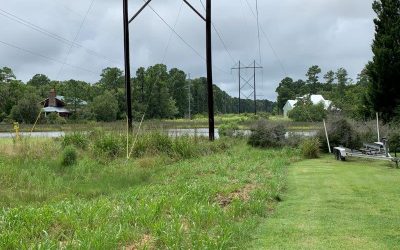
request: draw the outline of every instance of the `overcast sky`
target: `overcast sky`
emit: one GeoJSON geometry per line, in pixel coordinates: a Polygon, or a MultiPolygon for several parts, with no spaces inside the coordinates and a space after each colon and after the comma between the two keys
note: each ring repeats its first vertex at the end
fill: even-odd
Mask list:
{"type": "MultiPolygon", "coordinates": [[[[122,0],[1,0],[0,11],[0,67],[7,66],[12,68],[18,79],[28,81],[35,73],[43,73],[56,80],[75,79],[84,80],[93,83],[98,81],[102,69],[106,67],[123,67],[122,0]],[[24,20],[59,36],[57,40],[21,24],[24,20]],[[84,47],[71,46],[60,41],[60,37],[77,43],[84,47]]],[[[276,99],[275,90],[280,80],[287,76],[304,79],[305,72],[312,65],[319,65],[324,73],[330,69],[335,70],[340,67],[346,68],[353,80],[372,57],[371,48],[374,32],[373,19],[375,15],[371,8],[373,0],[258,0],[259,17],[261,29],[261,63],[265,70],[257,74],[259,98],[276,99]]],[[[213,0],[213,22],[227,47],[228,53],[217,35],[213,30],[213,45],[214,83],[233,96],[238,96],[237,72],[229,69],[241,59],[243,65],[247,65],[256,60],[260,63],[258,45],[256,20],[249,6],[255,11],[255,0],[213,0]]],[[[146,67],[163,61],[169,68],[178,67],[193,77],[206,76],[205,61],[175,35],[171,35],[171,30],[148,8],[130,25],[131,39],[131,57],[132,75],[140,65],[146,67]]],[[[153,0],[150,5],[201,55],[205,55],[205,23],[179,0],[153,0]]],[[[130,16],[143,4],[142,0],[130,0],[130,16]]],[[[189,0],[197,9],[204,13],[200,0],[189,0]]],[[[243,72],[244,77],[251,77],[250,72],[243,72]]]]}

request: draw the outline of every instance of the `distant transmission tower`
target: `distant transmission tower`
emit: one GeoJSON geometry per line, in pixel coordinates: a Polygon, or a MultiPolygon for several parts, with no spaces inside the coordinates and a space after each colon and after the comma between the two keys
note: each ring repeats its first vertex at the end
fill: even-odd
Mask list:
{"type": "Polygon", "coordinates": [[[256,65],[256,61],[254,59],[254,62],[248,66],[242,67],[241,65],[241,61],[239,61],[238,67],[233,67],[232,70],[238,70],[238,78],[239,86],[238,90],[239,94],[239,102],[238,113],[241,114],[241,98],[242,94],[246,99],[251,99],[252,96],[254,99],[254,113],[257,114],[257,104],[256,83],[256,70],[259,69],[263,69],[262,65],[261,67],[256,65]],[[247,79],[243,77],[242,72],[242,70],[246,70],[249,69],[253,69],[253,73],[250,78],[247,79]],[[245,88],[249,86],[252,91],[250,94],[246,95],[245,91],[244,93],[244,88],[245,88]],[[244,82],[244,84],[242,84],[242,79],[244,82]],[[252,79],[253,80],[253,84],[251,84],[252,79]]]}

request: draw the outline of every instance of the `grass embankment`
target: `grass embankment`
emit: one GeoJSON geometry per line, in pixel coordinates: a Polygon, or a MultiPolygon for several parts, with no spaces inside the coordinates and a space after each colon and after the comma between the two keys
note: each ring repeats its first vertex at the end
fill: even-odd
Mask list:
{"type": "Polygon", "coordinates": [[[256,249],[398,249],[400,245],[400,173],[398,169],[390,168],[388,162],[357,160],[350,160],[346,162],[339,162],[332,159],[334,157],[326,157],[316,160],[309,160],[296,163],[290,167],[288,178],[288,191],[274,215],[266,221],[257,234],[258,239],[253,246],[256,249]]]}
{"type": "MultiPolygon", "coordinates": [[[[79,164],[68,167],[61,167],[59,162],[60,142],[46,140],[35,143],[31,146],[24,146],[26,151],[10,150],[10,144],[0,145],[0,206],[4,209],[0,210],[0,249],[38,248],[53,249],[59,248],[104,249],[124,248],[129,249],[157,249],[161,248],[186,249],[224,249],[232,247],[242,248],[249,240],[257,223],[274,209],[282,194],[285,183],[286,167],[289,163],[297,158],[297,153],[292,150],[260,150],[252,148],[239,141],[227,143],[236,145],[219,151],[210,150],[211,155],[176,160],[167,155],[146,155],[129,161],[119,158],[109,161],[99,160],[85,152],[79,152],[79,164]]],[[[216,144],[209,144],[201,148],[206,150],[216,144]]]]}

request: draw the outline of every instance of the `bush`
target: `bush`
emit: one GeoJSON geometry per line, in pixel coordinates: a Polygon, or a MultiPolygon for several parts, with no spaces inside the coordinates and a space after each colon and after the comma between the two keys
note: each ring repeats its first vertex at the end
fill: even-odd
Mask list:
{"type": "MultiPolygon", "coordinates": [[[[338,146],[342,146],[353,149],[358,148],[362,146],[360,135],[354,128],[347,120],[342,118],[338,120],[328,123],[327,129],[331,148],[338,146]]],[[[325,131],[321,130],[318,135],[318,137],[320,140],[322,148],[328,149],[326,140],[325,131]]]]}
{"type": "Polygon", "coordinates": [[[280,124],[278,125],[272,125],[268,124],[266,120],[262,120],[257,122],[256,126],[252,128],[252,133],[249,138],[248,143],[249,144],[256,147],[261,147],[265,148],[274,147],[278,147],[283,146],[285,142],[285,138],[286,130],[284,126],[280,124]]]}
{"type": "Polygon", "coordinates": [[[3,121],[7,116],[8,115],[4,112],[0,113],[0,122],[4,122],[3,121]]]}
{"type": "Polygon", "coordinates": [[[61,117],[59,114],[55,113],[50,113],[52,114],[47,115],[46,120],[48,124],[54,124],[58,125],[65,124],[67,123],[65,119],[66,118],[61,117]]]}
{"type": "Polygon", "coordinates": [[[151,133],[145,134],[139,137],[137,141],[133,150],[133,153],[136,157],[140,157],[146,155],[152,155],[162,153],[164,153],[170,156],[173,150],[173,143],[172,138],[171,138],[166,134],[155,132],[156,133],[151,133]]]}
{"type": "Polygon", "coordinates": [[[297,104],[293,110],[289,111],[288,115],[292,120],[300,122],[319,122],[326,118],[327,116],[327,112],[325,109],[323,103],[315,105],[311,104],[305,104],[301,105],[302,104],[297,104]]]}
{"type": "Polygon", "coordinates": [[[62,152],[61,162],[62,166],[71,166],[76,164],[77,162],[77,153],[76,148],[70,145],[70,146],[65,147],[63,151],[62,152]]]}
{"type": "Polygon", "coordinates": [[[115,134],[109,133],[99,132],[97,133],[96,133],[93,139],[93,150],[96,156],[114,158],[118,156],[123,152],[124,152],[126,148],[124,140],[125,140],[123,137],[115,134]]]}
{"type": "Polygon", "coordinates": [[[62,140],[62,145],[64,148],[71,145],[82,149],[87,149],[87,148],[89,144],[89,140],[87,136],[83,133],[76,132],[74,133],[65,135],[62,140]]]}
{"type": "Polygon", "coordinates": [[[40,108],[39,102],[40,98],[34,94],[26,94],[21,98],[19,99],[18,104],[13,106],[10,113],[11,116],[15,121],[20,122],[31,124],[33,124],[36,120],[40,112],[41,106],[40,108]]]}
{"type": "Polygon", "coordinates": [[[320,146],[321,144],[318,138],[311,138],[303,141],[300,146],[301,151],[303,156],[308,159],[314,159],[319,157],[320,151],[320,146]]]}
{"type": "Polygon", "coordinates": [[[110,92],[105,92],[104,94],[93,99],[92,108],[93,112],[95,115],[97,120],[100,121],[111,122],[116,120],[117,119],[118,107],[118,103],[114,95],[110,92]]]}
{"type": "Polygon", "coordinates": [[[237,133],[239,129],[239,125],[237,123],[233,122],[228,122],[230,123],[225,123],[221,125],[220,126],[218,129],[219,134],[222,138],[222,136],[230,137],[234,137],[237,133]]]}
{"type": "Polygon", "coordinates": [[[395,127],[397,128],[392,128],[389,133],[388,137],[389,147],[392,152],[398,152],[400,149],[400,130],[398,126],[395,127]]]}

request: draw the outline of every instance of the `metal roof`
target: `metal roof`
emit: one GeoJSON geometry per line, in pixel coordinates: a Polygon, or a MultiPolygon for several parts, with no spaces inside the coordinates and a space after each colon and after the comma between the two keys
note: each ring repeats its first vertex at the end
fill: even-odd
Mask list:
{"type": "Polygon", "coordinates": [[[42,109],[43,112],[48,113],[56,112],[59,113],[70,113],[70,111],[64,108],[54,107],[46,107],[42,109]]]}

